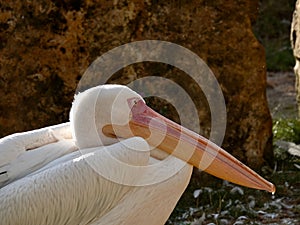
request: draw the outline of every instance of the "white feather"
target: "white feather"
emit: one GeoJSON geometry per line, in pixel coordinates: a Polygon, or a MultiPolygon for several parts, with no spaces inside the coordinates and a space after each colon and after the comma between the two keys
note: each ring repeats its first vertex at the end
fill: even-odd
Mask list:
{"type": "Polygon", "coordinates": [[[69,122],[68,123],[52,126],[27,132],[13,134],[1,139],[0,140],[0,188],[5,185],[34,171],[42,167],[48,163],[60,157],[77,149],[72,138],[69,122]]]}

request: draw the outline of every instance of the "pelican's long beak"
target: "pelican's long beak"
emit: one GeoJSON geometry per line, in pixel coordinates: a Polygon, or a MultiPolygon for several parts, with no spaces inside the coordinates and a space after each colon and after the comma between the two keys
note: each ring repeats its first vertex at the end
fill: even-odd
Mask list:
{"type": "Polygon", "coordinates": [[[115,136],[124,138],[128,138],[134,136],[140,136],[147,140],[149,144],[156,147],[185,161],[202,170],[222,179],[241,185],[252,188],[264,190],[274,193],[275,191],[275,186],[263,178],[255,172],[218,146],[200,135],[183,127],[160,115],[150,108],[141,100],[138,100],[131,108],[132,116],[129,124],[123,126],[110,124],[103,127],[103,133],[108,136],[115,136]]]}

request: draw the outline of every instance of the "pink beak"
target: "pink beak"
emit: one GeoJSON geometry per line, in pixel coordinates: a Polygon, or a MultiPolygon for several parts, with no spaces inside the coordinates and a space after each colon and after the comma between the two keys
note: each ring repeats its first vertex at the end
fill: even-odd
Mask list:
{"type": "Polygon", "coordinates": [[[274,193],[276,189],[274,185],[263,178],[255,172],[218,146],[202,136],[179,125],[159,114],[150,108],[141,100],[137,100],[131,109],[131,119],[129,123],[125,125],[120,125],[110,124],[103,127],[103,133],[108,136],[113,137],[118,137],[127,138],[135,136],[143,137],[149,144],[158,148],[196,167],[222,179],[241,185],[252,188],[264,190],[274,193]]]}

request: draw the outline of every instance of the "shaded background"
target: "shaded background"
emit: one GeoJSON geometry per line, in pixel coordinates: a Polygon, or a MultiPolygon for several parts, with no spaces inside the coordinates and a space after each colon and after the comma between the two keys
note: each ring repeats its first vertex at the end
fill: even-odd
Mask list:
{"type": "Polygon", "coordinates": [[[294,66],[295,62],[290,42],[290,31],[293,12],[295,8],[296,0],[287,0],[285,1],[281,0],[277,1],[273,0],[262,0],[259,4],[259,13],[256,22],[253,27],[255,35],[265,48],[266,54],[266,62],[268,71],[291,71],[294,66]]]}

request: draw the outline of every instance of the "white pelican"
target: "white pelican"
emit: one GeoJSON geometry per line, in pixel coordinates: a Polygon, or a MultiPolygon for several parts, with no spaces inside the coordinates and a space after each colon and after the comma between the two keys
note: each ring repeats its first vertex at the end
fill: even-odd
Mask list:
{"type": "Polygon", "coordinates": [[[180,197],[188,184],[192,171],[192,165],[211,174],[238,184],[253,188],[275,192],[274,185],[265,180],[225,151],[201,136],[174,123],[147,107],[141,96],[123,85],[104,85],[92,88],[76,96],[70,114],[70,123],[62,124],[28,132],[15,134],[5,137],[0,140],[0,206],[0,220],[2,225],[67,224],[164,224],[171,213],[180,197]],[[175,171],[173,176],[167,173],[167,179],[160,179],[166,175],[167,171],[175,171]],[[166,159],[161,150],[170,154],[166,159]],[[151,151],[151,146],[158,148],[151,151]],[[151,169],[151,165],[159,165],[151,169]],[[135,169],[133,175],[131,168],[135,169]],[[203,164],[202,158],[206,159],[203,164]]]}

